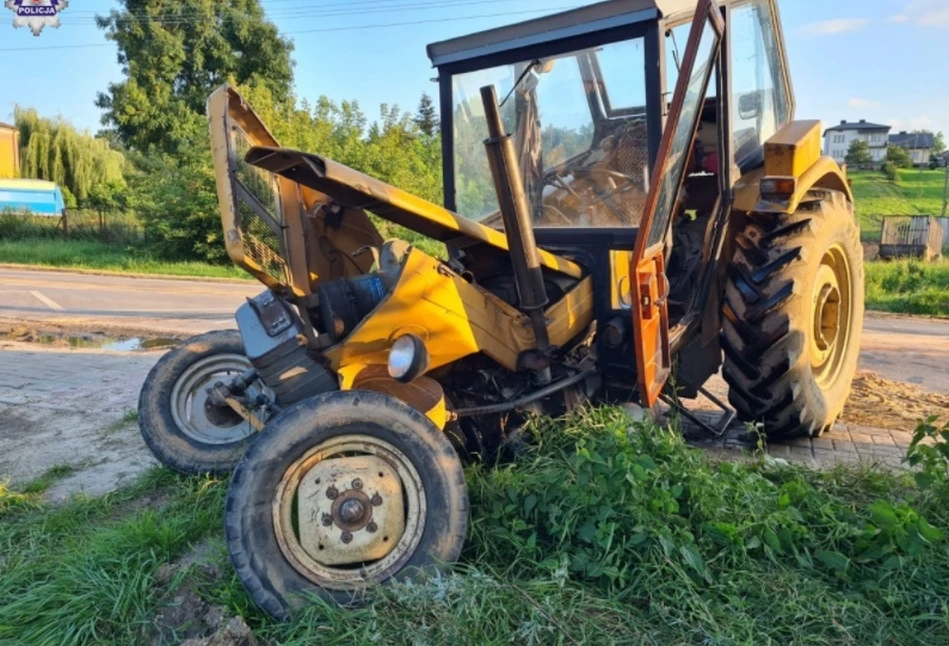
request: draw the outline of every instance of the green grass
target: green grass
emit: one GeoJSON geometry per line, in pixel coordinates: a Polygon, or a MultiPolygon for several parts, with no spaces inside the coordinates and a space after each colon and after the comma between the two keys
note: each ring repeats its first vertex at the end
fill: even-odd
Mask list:
{"type": "MultiPolygon", "coordinates": [[[[10,263],[57,268],[92,270],[121,273],[239,279],[253,280],[252,276],[233,265],[217,265],[196,261],[168,261],[152,258],[147,254],[147,250],[139,247],[115,245],[92,240],[69,240],[49,238],[0,240],[0,263],[10,263]]],[[[406,229],[391,225],[379,228],[384,238],[401,237],[428,254],[441,258],[447,257],[444,245],[406,229]]]]}
{"type": "Polygon", "coordinates": [[[75,466],[67,464],[60,464],[50,468],[34,479],[18,487],[11,488],[8,483],[0,482],[0,518],[6,512],[16,508],[36,508],[41,506],[43,494],[55,483],[73,474],[76,470],[75,466]]]}
{"type": "Polygon", "coordinates": [[[23,493],[28,494],[43,494],[55,483],[73,474],[76,470],[75,466],[67,464],[56,465],[48,469],[37,478],[26,484],[23,488],[23,493]]]}
{"type": "Polygon", "coordinates": [[[949,317],[949,259],[928,263],[907,260],[890,262],[878,261],[865,263],[866,279],[866,305],[868,309],[902,313],[945,317],[949,317]]]}
{"type": "Polygon", "coordinates": [[[882,215],[940,215],[942,211],[945,171],[939,170],[899,169],[896,182],[890,181],[879,171],[855,171],[848,173],[852,183],[856,209],[864,240],[877,242],[880,238],[882,225],[882,215]]]}
{"type": "Polygon", "coordinates": [[[194,261],[178,262],[153,259],[142,250],[94,241],[51,239],[0,240],[0,263],[12,263],[59,268],[97,270],[109,272],[150,274],[159,275],[223,278],[252,279],[248,274],[232,265],[214,265],[194,261]]]}
{"type": "MultiPolygon", "coordinates": [[[[226,480],[183,477],[155,469],[133,487],[98,499],[77,498],[60,507],[11,506],[0,512],[0,577],[4,582],[4,603],[0,605],[0,643],[45,645],[145,643],[157,612],[167,601],[168,590],[154,578],[160,565],[180,558],[194,543],[210,544],[212,559],[224,576],[213,582],[192,572],[183,577],[204,598],[246,618],[258,636],[286,646],[310,644],[755,644],[842,645],[846,644],[949,644],[949,487],[944,479],[923,489],[908,476],[870,469],[841,469],[820,473],[757,459],[747,464],[712,463],[671,432],[648,426],[627,435],[628,419],[615,409],[601,409],[568,420],[538,422],[535,443],[516,464],[467,470],[472,518],[462,562],[441,578],[380,589],[362,608],[348,609],[317,603],[289,624],[274,624],[254,609],[227,562],[221,527],[226,480]]],[[[180,575],[167,588],[184,584],[180,575]]]]}

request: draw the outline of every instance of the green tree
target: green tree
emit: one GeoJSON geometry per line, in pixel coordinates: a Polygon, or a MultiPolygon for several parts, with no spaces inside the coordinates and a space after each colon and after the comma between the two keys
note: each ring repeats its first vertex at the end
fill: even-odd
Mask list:
{"type": "Polygon", "coordinates": [[[129,178],[131,198],[129,206],[135,210],[145,229],[150,251],[161,257],[186,260],[197,259],[223,263],[227,258],[216,196],[213,170],[207,159],[207,144],[200,147],[179,149],[178,154],[174,155],[153,150],[148,154],[132,153],[135,169],[129,178]]]}
{"type": "Polygon", "coordinates": [[[913,162],[907,149],[897,145],[890,145],[887,149],[886,161],[898,168],[908,168],[913,166],[913,162]]]}
{"type": "Polygon", "coordinates": [[[918,129],[911,132],[910,134],[917,135],[933,136],[933,143],[931,149],[931,153],[934,155],[938,155],[946,150],[945,140],[942,132],[936,132],[926,129],[918,129]]]}
{"type": "Polygon", "coordinates": [[[851,142],[845,160],[848,165],[859,166],[869,164],[873,162],[868,143],[860,138],[851,142]]]}
{"type": "Polygon", "coordinates": [[[944,135],[942,131],[934,133],[934,142],[932,150],[932,155],[941,155],[946,149],[946,145],[944,135]]]}
{"type": "Polygon", "coordinates": [[[96,104],[104,110],[103,123],[114,128],[123,144],[141,150],[154,146],[165,152],[176,153],[179,147],[190,147],[199,140],[206,141],[205,101],[215,87],[226,82],[267,88],[276,101],[290,101],[292,81],[291,43],[279,35],[276,27],[265,19],[259,0],[232,0],[228,3],[209,0],[119,0],[122,8],[96,18],[97,24],[118,47],[118,59],[125,79],[109,85],[107,91],[98,94],[96,104]]]}
{"type": "Polygon", "coordinates": [[[435,108],[432,99],[427,93],[423,93],[420,100],[414,119],[415,124],[421,133],[430,137],[434,136],[439,132],[440,122],[435,108]]]}
{"type": "Polygon", "coordinates": [[[14,112],[14,119],[19,132],[21,148],[21,177],[46,180],[60,185],[71,206],[90,206],[94,208],[105,208],[105,204],[116,205],[124,200],[126,160],[122,153],[111,148],[108,141],[79,131],[67,121],[61,118],[45,118],[40,116],[35,109],[16,106],[14,112]]]}
{"type": "Polygon", "coordinates": [[[390,107],[384,103],[380,108],[381,121],[374,123],[366,140],[366,152],[363,166],[360,170],[435,203],[441,203],[442,197],[440,158],[440,138],[436,135],[418,137],[414,120],[411,115],[401,112],[397,106],[390,107]]]}
{"type": "MultiPolygon", "coordinates": [[[[439,204],[442,198],[440,137],[419,137],[411,114],[403,113],[398,107],[380,106],[380,120],[371,123],[356,101],[335,102],[322,95],[313,104],[305,100],[277,100],[267,87],[239,86],[238,91],[283,146],[320,154],[439,204]]],[[[208,157],[209,142],[206,135],[194,143],[180,146],[174,155],[153,150],[146,154],[136,152],[131,155],[138,170],[132,182],[136,201],[133,206],[143,220],[153,251],[167,257],[207,259],[213,261],[226,261],[212,169],[208,157]]]]}

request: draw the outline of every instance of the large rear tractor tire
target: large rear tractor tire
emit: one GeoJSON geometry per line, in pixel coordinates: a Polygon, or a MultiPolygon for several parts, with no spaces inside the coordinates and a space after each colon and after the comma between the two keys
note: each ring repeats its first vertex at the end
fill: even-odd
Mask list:
{"type": "Polygon", "coordinates": [[[225,528],[228,548],[233,565],[248,594],[261,609],[276,619],[286,620],[313,595],[344,606],[358,601],[375,586],[433,572],[457,559],[463,545],[468,521],[468,496],[462,465],[448,438],[421,413],[394,398],[378,392],[358,391],[335,391],[307,398],[273,419],[234,470],[226,503],[225,528]]]}
{"type": "MultiPolygon", "coordinates": [[[[227,474],[234,468],[256,435],[250,424],[229,407],[211,405],[207,390],[219,381],[226,382],[252,367],[246,356],[240,333],[235,330],[211,332],[190,338],[164,355],[151,370],[141,390],[138,407],[140,428],[146,444],[161,463],[178,472],[188,474],[204,473],[227,474]]],[[[267,389],[255,384],[249,390],[249,395],[264,394],[272,399],[273,395],[267,389]]]]}
{"type": "Polygon", "coordinates": [[[779,439],[818,435],[833,425],[848,398],[858,358],[864,311],[864,274],[858,225],[854,221],[853,207],[842,193],[834,191],[811,191],[793,215],[747,215],[728,273],[723,309],[722,346],[725,354],[723,375],[729,386],[729,400],[742,420],[761,423],[768,438],[779,439]]]}

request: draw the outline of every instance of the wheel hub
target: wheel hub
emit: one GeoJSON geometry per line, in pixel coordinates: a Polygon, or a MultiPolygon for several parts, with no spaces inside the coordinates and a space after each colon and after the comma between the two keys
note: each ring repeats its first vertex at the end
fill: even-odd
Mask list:
{"type": "MultiPolygon", "coordinates": [[[[249,368],[250,364],[247,358],[236,354],[221,354],[207,357],[189,366],[175,383],[171,396],[171,412],[176,424],[185,435],[203,444],[226,444],[237,442],[254,433],[253,427],[229,407],[215,404],[208,391],[219,381],[226,382],[249,368]]],[[[273,395],[256,384],[247,390],[250,396],[262,395],[272,401],[273,395]]]]}
{"type": "Polygon", "coordinates": [[[814,339],[818,349],[821,353],[825,353],[832,349],[838,337],[840,324],[840,293],[838,284],[833,272],[828,266],[822,266],[818,276],[817,297],[814,310],[814,339]]]}
{"type": "Polygon", "coordinates": [[[834,246],[825,253],[815,278],[812,294],[813,322],[809,354],[812,368],[818,383],[822,387],[829,386],[836,377],[845,355],[849,336],[852,300],[849,266],[841,248],[834,246]]]}
{"type": "Polygon", "coordinates": [[[345,523],[346,524],[356,524],[363,520],[368,508],[360,501],[354,498],[350,498],[340,505],[337,514],[337,524],[345,523]]]}
{"type": "Polygon", "coordinates": [[[319,461],[303,476],[296,497],[300,545],[313,560],[324,566],[355,565],[383,558],[391,552],[405,531],[404,505],[401,481],[396,471],[384,460],[375,456],[362,456],[333,458],[319,461]]]}

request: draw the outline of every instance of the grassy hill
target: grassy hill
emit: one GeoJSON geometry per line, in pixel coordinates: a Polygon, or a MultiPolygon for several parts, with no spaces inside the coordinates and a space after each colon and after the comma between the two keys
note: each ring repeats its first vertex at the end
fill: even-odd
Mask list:
{"type": "MultiPolygon", "coordinates": [[[[879,242],[883,215],[941,215],[945,175],[943,170],[902,169],[898,171],[897,179],[891,182],[882,173],[874,171],[856,171],[849,173],[851,180],[863,241],[879,242]]],[[[949,260],[933,263],[924,263],[917,261],[886,262],[876,261],[866,263],[866,302],[868,309],[935,316],[949,316],[949,260]]]]}
{"type": "Polygon", "coordinates": [[[945,174],[943,170],[900,169],[896,181],[890,181],[879,171],[854,171],[849,173],[856,202],[856,210],[861,226],[863,239],[867,241],[880,241],[882,215],[941,215],[945,174]]]}

